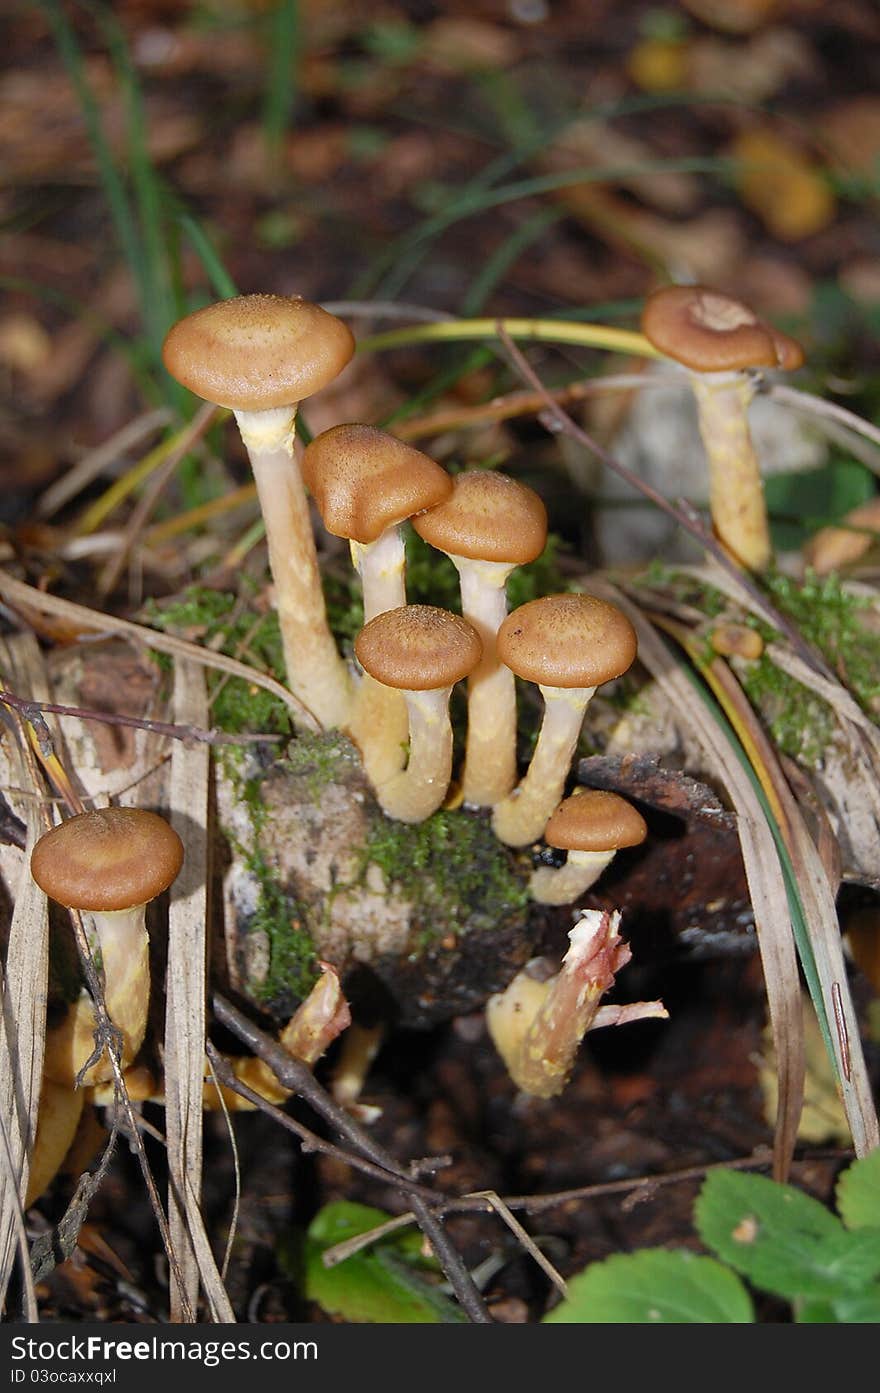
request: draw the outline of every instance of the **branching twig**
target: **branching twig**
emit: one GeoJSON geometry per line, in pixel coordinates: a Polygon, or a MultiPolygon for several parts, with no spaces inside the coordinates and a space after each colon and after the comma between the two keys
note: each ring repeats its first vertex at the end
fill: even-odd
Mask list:
{"type": "MultiPolygon", "coordinates": [[[[358,1150],[397,1180],[408,1179],[397,1160],[370,1136],[320,1085],[309,1067],[295,1058],[252,1023],[219,993],[213,997],[214,1010],[218,1020],[232,1030],[253,1052],[270,1066],[284,1085],[307,1101],[319,1115],[358,1150]]],[[[428,1239],[457,1299],[470,1320],[475,1323],[492,1323],[484,1302],[460,1256],[450,1241],[436,1212],[436,1200],[430,1202],[415,1193],[410,1199],[416,1220],[428,1239]]]]}

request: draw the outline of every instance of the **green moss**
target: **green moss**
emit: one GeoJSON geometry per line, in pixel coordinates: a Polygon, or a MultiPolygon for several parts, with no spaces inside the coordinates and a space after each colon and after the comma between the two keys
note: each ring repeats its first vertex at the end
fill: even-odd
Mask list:
{"type": "MultiPolygon", "coordinates": [[[[172,600],[164,603],[149,601],[145,607],[145,618],[154,628],[197,642],[245,662],[283,681],[285,676],[281,639],[277,616],[273,611],[258,615],[249,607],[246,597],[193,584],[172,600]]],[[[288,707],[273,695],[238,678],[229,678],[224,675],[215,681],[211,699],[212,722],[220,729],[231,732],[248,731],[285,734],[291,729],[288,707]]]]}
{"type": "Polygon", "coordinates": [[[245,858],[246,865],[258,881],[260,893],[256,910],[248,925],[248,933],[262,935],[268,947],[268,971],[265,979],[253,988],[254,997],[263,1004],[293,1006],[293,999],[305,999],[319,975],[312,938],[304,924],[296,900],[284,893],[260,852],[256,851],[245,858]]]}
{"type": "Polygon", "coordinates": [[[371,863],[379,866],[388,884],[396,883],[416,908],[417,927],[425,942],[466,929],[468,921],[478,917],[498,921],[524,908],[528,902],[524,880],[517,876],[509,853],[495,838],[488,820],[459,810],[441,810],[422,823],[411,825],[384,818],[375,818],[370,827],[365,848],[364,875],[371,863]]]}
{"type": "Polygon", "coordinates": [[[759,710],[777,749],[806,765],[817,766],[835,734],[836,720],[831,706],[775,665],[769,657],[763,655],[758,660],[745,664],[739,673],[741,684],[752,705],[759,710]]]}
{"type": "Polygon", "coordinates": [[[793,621],[807,640],[815,645],[865,708],[880,694],[880,633],[871,630],[861,620],[871,606],[868,599],[846,590],[836,573],[822,578],[809,571],[802,584],[782,575],[771,575],[766,580],[766,587],[777,607],[793,621]]]}
{"type": "Polygon", "coordinates": [[[304,779],[307,791],[313,803],[318,804],[322,794],[328,786],[341,782],[353,771],[361,769],[359,752],[348,738],[335,732],[316,734],[305,732],[300,734],[288,746],[284,763],[294,775],[304,779]]]}

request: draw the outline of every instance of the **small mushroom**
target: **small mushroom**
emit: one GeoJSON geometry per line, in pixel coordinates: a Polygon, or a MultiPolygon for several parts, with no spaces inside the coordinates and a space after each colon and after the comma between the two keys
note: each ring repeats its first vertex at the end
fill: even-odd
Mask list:
{"type": "Polygon", "coordinates": [[[471,470],[455,476],[451,497],[413,519],[413,527],[424,540],[450,557],[459,572],[463,615],[474,625],[483,643],[483,658],[468,679],[468,720],[462,788],[464,803],[474,806],[492,806],[510,793],[516,781],[516,698],[514,676],[499,660],[496,650],[497,633],[507,614],[506,582],[515,567],[537,559],[547,540],[547,513],[543,502],[533,490],[506,475],[490,470],[471,470]]]}
{"type": "MultiPolygon", "coordinates": [[[[67,819],[41,837],[33,849],[30,866],[33,880],[53,901],[92,915],[104,979],[104,995],[108,1017],[122,1034],[121,1065],[127,1065],[137,1053],[145,1033],[150,989],[149,944],[145,921],[145,906],[172,883],[182,866],[183,846],[177,834],[160,815],[140,809],[113,807],[89,811],[67,819]]],[[[83,994],[58,1027],[47,1034],[44,1076],[56,1082],[92,1084],[111,1077],[112,1065],[99,1059],[79,1080],[80,1071],[94,1052],[95,1018],[91,1000],[83,994]]]]}
{"type": "Polygon", "coordinates": [[[558,868],[538,867],[530,877],[529,890],[532,898],[541,903],[551,905],[571,904],[595,883],[620,849],[641,844],[647,835],[647,827],[641,815],[631,803],[612,791],[580,789],[560,804],[549,820],[544,831],[544,841],[550,846],[568,852],[566,863],[558,868]]]}
{"type": "Polygon", "coordinates": [[[379,682],[403,692],[409,715],[409,758],[406,768],[375,786],[378,801],[388,816],[407,822],[420,822],[432,814],[443,802],[451,776],[453,742],[449,703],[453,685],[473,671],[480,659],[483,647],[475,628],[463,618],[432,606],[410,605],[381,613],[362,629],[355,643],[355,652],[364,669],[379,682]]]}
{"type": "Polygon", "coordinates": [[[300,297],[254,293],[215,303],[187,316],[172,327],[163,346],[163,361],[170,374],[201,398],[233,410],[251,463],[265,525],[270,567],[274,582],[289,687],[324,729],[347,724],[353,699],[350,678],[328,625],[307,496],[293,451],[298,404],[331,382],[349,362],[355,347],[351,332],[339,319],[300,297]]]}
{"type": "Polygon", "coordinates": [[[755,381],[747,370],[766,367],[793,370],[801,366],[805,358],[798,342],[759,319],[750,308],[734,298],[711,289],[694,285],[662,287],[647,298],[642,317],[642,330],[654,347],[689,370],[690,383],[697,402],[700,430],[709,463],[709,504],[713,527],[720,542],[743,567],[759,572],[766,569],[772,558],[770,532],[760,472],[748,423],[748,408],[755,391],[755,381]]]}
{"type": "MultiPolygon", "coordinates": [[[[326,430],[308,445],[302,457],[302,475],[330,534],[349,539],[353,564],[361,576],[365,624],[385,611],[406,605],[403,522],[420,511],[440,503],[452,491],[452,479],[442,467],[426,455],[383,430],[363,424],[342,424],[326,430]]],[[[363,751],[367,773],[374,785],[397,773],[404,765],[408,721],[405,703],[396,691],[379,685],[368,674],[359,688],[349,731],[363,751]],[[385,729],[387,738],[380,741],[370,737],[378,725],[385,729]]]]}
{"type": "Polygon", "coordinates": [[[501,842],[518,847],[540,839],[549,817],[561,799],[587,707],[597,686],[622,675],[636,658],[637,640],[632,624],[620,610],[600,598],[578,593],[542,597],[513,610],[498,630],[497,655],[518,677],[537,683],[545,704],[544,717],[528,770],[516,788],[493,808],[492,827],[501,842]]]}

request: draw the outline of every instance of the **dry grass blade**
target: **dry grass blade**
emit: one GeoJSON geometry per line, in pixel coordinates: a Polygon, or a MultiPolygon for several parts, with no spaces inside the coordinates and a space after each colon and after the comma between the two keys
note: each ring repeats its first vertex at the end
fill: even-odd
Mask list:
{"type": "Polygon", "coordinates": [[[211,652],[193,643],[164,634],[139,624],[93,610],[62,598],[46,594],[0,570],[0,597],[15,609],[59,616],[78,626],[96,633],[110,633],[121,634],[146,647],[176,658],[189,659],[209,668],[220,671],[264,689],[285,703],[301,726],[317,733],[320,728],[315,718],[289,690],[271,676],[225,655],[211,652]]]}
{"type": "Polygon", "coordinates": [[[659,635],[636,606],[611,584],[592,579],[590,588],[613,602],[628,615],[638,634],[640,658],[679,715],[688,722],[726,788],[738,820],[738,830],[763,966],[769,1013],[779,1072],[779,1105],[774,1138],[774,1176],[781,1180],[787,1176],[794,1149],[802,1105],[805,1064],[798,966],[788,906],[786,886],[777,851],[758,796],[735,751],[659,635]]]}
{"type": "Polygon", "coordinates": [[[46,519],[50,517],[79,494],[110,465],[147,437],[170,422],[172,414],[169,408],[161,407],[147,412],[129,422],[101,445],[89,451],[45,490],[36,503],[36,516],[46,519]]]}
{"type": "MultiPolygon", "coordinates": [[[[0,1164],[0,1311],[4,1304],[15,1252],[23,1237],[22,1208],[29,1178],[28,1156],[36,1133],[43,1063],[48,965],[48,915],[46,898],[28,875],[28,854],[35,840],[45,829],[39,814],[39,802],[35,799],[28,803],[26,852],[12,916],[4,977],[0,1026],[0,1120],[3,1130],[3,1158],[0,1164]]],[[[3,667],[21,689],[38,699],[48,696],[42,659],[35,639],[29,635],[15,635],[3,641],[3,667]]],[[[24,737],[14,743],[20,786],[42,792],[31,751],[24,737]]],[[[29,1319],[37,1319],[25,1244],[22,1254],[29,1319]]]]}
{"type": "MultiPolygon", "coordinates": [[[[207,746],[175,742],[171,757],[171,821],[184,844],[184,866],[170,892],[165,1038],[166,1137],[169,1171],[169,1229],[176,1250],[189,1311],[196,1312],[200,1278],[216,1320],[234,1320],[209,1245],[204,1240],[200,1211],[202,1160],[202,1106],[206,1012],[209,756],[207,746]]],[[[188,724],[205,724],[208,714],[203,670],[191,661],[179,661],[175,666],[173,703],[175,719],[188,724]]],[[[181,1293],[175,1280],[171,1284],[171,1318],[178,1322],[182,1317],[181,1293]]]]}

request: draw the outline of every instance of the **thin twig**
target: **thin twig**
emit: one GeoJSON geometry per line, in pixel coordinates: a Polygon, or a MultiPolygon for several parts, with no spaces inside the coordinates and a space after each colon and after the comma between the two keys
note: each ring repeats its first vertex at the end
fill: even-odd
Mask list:
{"type": "MultiPolygon", "coordinates": [[[[252,1023],[220,994],[214,994],[213,1003],[216,1016],[273,1069],[282,1083],[303,1098],[336,1130],[363,1154],[397,1179],[407,1178],[398,1161],[370,1136],[320,1085],[309,1067],[295,1058],[252,1023]]],[[[428,1239],[457,1299],[470,1320],[475,1323],[493,1323],[484,1302],[459,1254],[449,1239],[433,1205],[419,1195],[413,1195],[411,1202],[418,1223],[428,1239]]]]}
{"type": "Polygon", "coordinates": [[[189,724],[176,724],[148,718],[139,718],[117,713],[107,713],[79,707],[24,699],[0,688],[0,703],[13,708],[36,727],[42,713],[64,716],[116,726],[132,727],[185,742],[207,743],[213,745],[235,744],[280,741],[283,737],[277,734],[265,733],[231,734],[214,729],[208,730],[189,724]]]}

